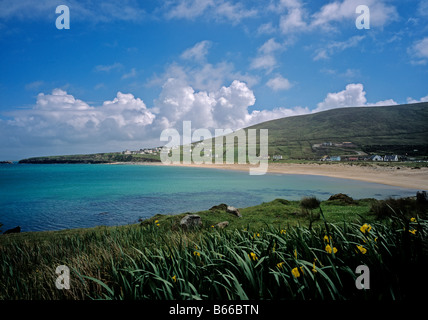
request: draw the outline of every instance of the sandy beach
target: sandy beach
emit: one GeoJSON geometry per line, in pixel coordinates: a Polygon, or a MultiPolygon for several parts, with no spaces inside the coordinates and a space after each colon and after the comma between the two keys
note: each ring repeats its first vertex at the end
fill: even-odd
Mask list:
{"type": "MultiPolygon", "coordinates": [[[[357,180],[420,190],[428,190],[428,167],[423,167],[416,169],[400,166],[383,167],[378,165],[370,166],[362,166],[358,165],[329,163],[310,164],[270,163],[268,167],[268,173],[291,174],[302,174],[327,176],[331,177],[357,180]]],[[[245,171],[249,172],[250,165],[246,164],[168,164],[173,166],[194,167],[245,171]]],[[[161,163],[143,163],[146,165],[166,165],[161,163]]]]}

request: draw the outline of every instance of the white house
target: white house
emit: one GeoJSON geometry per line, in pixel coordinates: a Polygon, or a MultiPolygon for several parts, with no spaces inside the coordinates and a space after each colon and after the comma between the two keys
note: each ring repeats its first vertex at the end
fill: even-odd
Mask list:
{"type": "Polygon", "coordinates": [[[398,161],[398,156],[396,155],[385,155],[384,160],[385,161],[389,162],[392,161],[398,161]]]}
{"type": "Polygon", "coordinates": [[[383,157],[378,155],[372,155],[369,159],[369,160],[374,161],[383,161],[383,157]]]}

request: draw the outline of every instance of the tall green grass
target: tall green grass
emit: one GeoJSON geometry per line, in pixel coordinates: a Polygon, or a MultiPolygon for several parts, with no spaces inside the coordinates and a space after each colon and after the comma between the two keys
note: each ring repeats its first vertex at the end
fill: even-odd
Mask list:
{"type": "Polygon", "coordinates": [[[20,235],[12,235],[0,241],[0,299],[249,299],[339,300],[352,299],[409,299],[418,297],[418,290],[428,283],[425,269],[428,261],[427,234],[428,221],[419,217],[410,218],[396,214],[381,222],[331,223],[325,222],[310,229],[304,226],[280,227],[269,226],[254,229],[250,227],[226,230],[210,228],[189,232],[178,230],[171,225],[160,225],[153,223],[142,226],[131,226],[110,228],[102,227],[80,232],[58,234],[54,237],[35,237],[20,235]],[[367,290],[357,290],[355,284],[356,275],[355,270],[358,265],[367,265],[370,270],[371,289],[367,290]],[[70,290],[60,290],[55,287],[57,265],[67,265],[71,271],[70,290]]]}

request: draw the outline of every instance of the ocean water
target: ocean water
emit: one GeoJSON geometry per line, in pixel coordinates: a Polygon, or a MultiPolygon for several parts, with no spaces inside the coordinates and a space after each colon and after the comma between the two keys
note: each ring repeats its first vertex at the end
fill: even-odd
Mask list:
{"type": "Polygon", "coordinates": [[[204,210],[220,203],[225,203],[238,207],[247,207],[280,198],[291,200],[298,200],[305,196],[315,196],[324,201],[332,194],[345,193],[356,199],[367,198],[383,199],[389,197],[415,196],[417,190],[389,186],[344,179],[339,179],[319,176],[268,174],[260,176],[251,176],[246,172],[215,169],[138,165],[51,164],[47,165],[15,164],[13,165],[0,165],[0,222],[4,224],[2,231],[19,225],[23,231],[38,231],[88,227],[103,225],[111,226],[135,223],[140,219],[149,218],[156,214],[174,214],[204,210]]]}

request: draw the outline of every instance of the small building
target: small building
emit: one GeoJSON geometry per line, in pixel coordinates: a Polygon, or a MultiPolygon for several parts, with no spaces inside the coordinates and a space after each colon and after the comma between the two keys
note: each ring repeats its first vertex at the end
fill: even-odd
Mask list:
{"type": "Polygon", "coordinates": [[[358,157],[350,157],[349,156],[348,161],[358,161],[358,157]]]}
{"type": "Polygon", "coordinates": [[[398,155],[385,155],[384,160],[382,161],[389,162],[393,162],[398,161],[398,155]]]}
{"type": "Polygon", "coordinates": [[[283,158],[283,156],[281,155],[273,155],[273,160],[282,160],[283,158]]]}
{"type": "Polygon", "coordinates": [[[383,157],[378,155],[373,155],[368,159],[371,161],[383,161],[383,157]]]}

